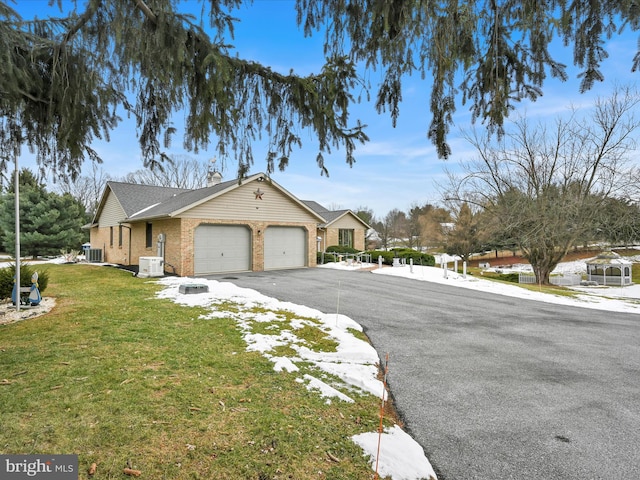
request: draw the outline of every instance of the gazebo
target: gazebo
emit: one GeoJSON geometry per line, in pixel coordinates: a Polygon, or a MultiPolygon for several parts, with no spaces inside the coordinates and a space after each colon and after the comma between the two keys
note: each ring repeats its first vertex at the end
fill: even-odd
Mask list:
{"type": "Polygon", "coordinates": [[[604,251],[595,258],[586,262],[587,268],[587,280],[591,282],[595,282],[599,285],[611,285],[622,286],[631,285],[632,281],[632,262],[625,259],[618,254],[612,251],[604,251]]]}

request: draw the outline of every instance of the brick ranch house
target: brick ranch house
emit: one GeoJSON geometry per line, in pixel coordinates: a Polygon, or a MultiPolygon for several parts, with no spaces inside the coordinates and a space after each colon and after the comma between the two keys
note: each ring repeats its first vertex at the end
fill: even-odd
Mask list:
{"type": "Polygon", "coordinates": [[[330,211],[315,202],[301,201],[263,173],[255,174],[241,180],[221,181],[221,174],[209,173],[208,187],[192,190],[116,182],[107,182],[94,218],[89,226],[91,249],[101,249],[103,262],[125,265],[139,265],[140,257],[157,256],[163,258],[164,271],[182,276],[192,276],[228,272],[255,271],[316,266],[316,253],[331,245],[346,245],[364,251],[365,235],[368,225],[349,210],[330,211]]]}

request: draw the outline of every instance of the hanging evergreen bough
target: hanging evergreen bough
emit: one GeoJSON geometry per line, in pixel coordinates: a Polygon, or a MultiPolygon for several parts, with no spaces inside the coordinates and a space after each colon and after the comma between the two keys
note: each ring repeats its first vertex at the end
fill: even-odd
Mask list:
{"type": "MultiPolygon", "coordinates": [[[[23,20],[4,2],[0,2],[0,168],[5,171],[24,145],[36,154],[40,168],[61,176],[76,177],[84,159],[102,161],[90,146],[93,139],[109,138],[109,132],[120,122],[119,111],[135,117],[144,167],[160,167],[175,131],[171,116],[183,109],[186,117],[184,140],[185,148],[195,152],[207,148],[214,138],[219,158],[236,157],[240,177],[247,173],[253,162],[252,144],[264,136],[268,137],[267,171],[286,168],[293,149],[301,145],[301,132],[307,128],[317,137],[319,157],[335,148],[344,147],[348,164],[353,164],[356,145],[367,140],[362,123],[348,124],[348,109],[354,98],[350,92],[359,82],[354,65],[344,57],[330,58],[320,73],[308,76],[282,75],[263,65],[231,56],[222,38],[233,31],[233,19],[226,11],[239,7],[240,1],[226,0],[207,3],[213,36],[209,36],[199,25],[199,19],[178,12],[176,2],[169,0],[124,2],[113,0],[90,0],[83,11],[63,11],[64,18],[40,20],[23,20]]],[[[320,161],[322,173],[328,173],[320,161]]]]}
{"type": "MultiPolygon", "coordinates": [[[[178,111],[186,112],[184,147],[195,152],[214,144],[220,159],[235,157],[241,177],[254,163],[252,145],[262,138],[268,139],[267,170],[284,169],[307,129],[317,141],[317,164],[325,174],[324,155],[343,147],[346,161],[352,165],[357,144],[368,140],[361,122],[349,122],[348,114],[356,89],[368,95],[369,86],[358,76],[356,67],[382,68],[382,81],[375,87],[377,111],[390,113],[394,126],[399,116],[403,79],[414,72],[432,80],[428,136],[444,159],[452,152],[446,141],[458,101],[469,103],[473,119],[482,121],[490,133],[502,134],[504,119],[521,99],[538,99],[547,75],[566,80],[566,67],[551,56],[549,46],[556,37],[573,46],[574,62],[581,70],[581,92],[605,78],[599,66],[607,56],[603,43],[624,28],[636,31],[640,26],[640,11],[635,0],[444,0],[438,1],[296,0],[297,19],[307,35],[319,30],[324,31],[326,64],[318,74],[304,76],[279,74],[264,65],[230,55],[234,26],[233,11],[241,6],[242,0],[201,0],[203,14],[210,22],[206,32],[200,18],[180,12],[177,0],[88,0],[72,4],[68,11],[58,2],[59,19],[23,20],[4,1],[0,0],[0,167],[4,171],[24,146],[35,152],[41,169],[74,178],[85,159],[101,161],[90,146],[93,139],[107,138],[123,114],[135,116],[143,161],[150,168],[161,164],[175,131],[171,117],[178,111]]],[[[640,66],[640,53],[630,67],[635,70],[640,66]]]]}
{"type": "MultiPolygon", "coordinates": [[[[560,38],[567,45],[573,45],[574,63],[580,70],[580,91],[584,92],[604,78],[599,65],[608,56],[603,46],[606,41],[626,28],[636,32],[640,25],[640,9],[636,0],[468,0],[408,1],[334,0],[327,2],[312,0],[297,0],[298,20],[308,34],[323,29],[325,33],[325,51],[329,56],[337,53],[348,44],[350,60],[383,69],[382,79],[377,98],[378,112],[389,111],[395,124],[402,96],[401,79],[415,72],[431,81],[431,89],[429,138],[436,146],[439,156],[446,158],[452,153],[446,139],[457,107],[456,98],[461,97],[462,104],[469,102],[473,120],[481,120],[490,134],[502,135],[504,120],[522,99],[536,100],[542,93],[542,86],[548,75],[563,80],[567,79],[566,66],[553,58],[549,50],[553,40],[560,38]]],[[[629,68],[635,70],[640,67],[640,51],[629,68]]]]}

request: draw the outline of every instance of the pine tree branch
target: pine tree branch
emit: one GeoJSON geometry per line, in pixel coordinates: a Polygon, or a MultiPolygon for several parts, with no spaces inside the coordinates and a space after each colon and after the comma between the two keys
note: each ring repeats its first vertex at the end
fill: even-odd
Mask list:
{"type": "Polygon", "coordinates": [[[69,42],[73,36],[78,33],[83,26],[86,25],[95,13],[100,7],[102,3],[102,0],[96,0],[95,2],[91,2],[84,13],[79,17],[78,22],[71,27],[66,33],[62,42],[63,45],[69,42]]]}
{"type": "Polygon", "coordinates": [[[145,0],[136,0],[136,4],[137,6],[143,13],[154,25],[157,24],[157,17],[154,13],[144,1],[145,0]]]}
{"type": "Polygon", "coordinates": [[[35,102],[44,103],[48,103],[49,101],[45,99],[39,98],[36,97],[27,92],[22,89],[18,89],[18,92],[25,97],[35,102]]]}

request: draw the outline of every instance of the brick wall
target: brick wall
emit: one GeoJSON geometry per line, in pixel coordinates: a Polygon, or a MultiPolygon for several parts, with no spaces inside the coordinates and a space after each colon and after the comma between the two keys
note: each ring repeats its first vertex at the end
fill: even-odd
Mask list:
{"type": "Polygon", "coordinates": [[[194,274],[194,267],[193,263],[194,255],[194,233],[196,228],[202,224],[215,225],[246,225],[251,230],[252,246],[252,271],[264,271],[264,233],[267,227],[271,225],[280,226],[291,226],[304,227],[307,231],[308,244],[307,249],[308,254],[307,265],[313,267],[317,265],[316,252],[316,224],[312,223],[308,224],[280,222],[275,224],[270,222],[246,221],[213,221],[209,219],[182,219],[181,228],[181,234],[182,244],[181,248],[182,258],[179,274],[183,276],[190,276],[194,274]]]}
{"type": "Polygon", "coordinates": [[[364,251],[365,249],[365,238],[366,230],[362,229],[355,229],[354,234],[354,248],[360,251],[364,251]]]}
{"type": "MultiPolygon", "coordinates": [[[[365,230],[357,228],[354,231],[353,247],[358,250],[361,251],[365,250],[365,230]]],[[[326,231],[326,243],[325,248],[331,246],[339,245],[339,228],[328,228],[326,231]]]]}
{"type": "Polygon", "coordinates": [[[326,231],[326,244],[325,248],[330,246],[334,246],[339,245],[339,232],[338,234],[339,229],[333,228],[328,228],[326,231]]]}
{"type": "Polygon", "coordinates": [[[158,256],[158,235],[162,233],[165,235],[165,247],[164,251],[165,267],[166,272],[179,274],[181,259],[180,251],[181,231],[181,219],[152,220],[152,240],[151,247],[146,247],[146,222],[141,222],[132,224],[131,233],[131,261],[133,265],[139,264],[139,258],[149,256],[158,256]]]}
{"type": "Polygon", "coordinates": [[[102,261],[116,264],[129,265],[130,256],[129,249],[129,232],[126,227],[122,226],[122,245],[119,237],[120,227],[118,225],[111,227],[93,227],[90,231],[90,244],[92,249],[101,249],[103,253],[102,261]]]}
{"type": "Polygon", "coordinates": [[[118,226],[113,227],[114,235],[114,245],[110,246],[110,227],[95,228],[91,229],[90,238],[92,248],[104,248],[103,255],[103,261],[125,265],[139,265],[139,257],[150,256],[157,256],[157,238],[160,233],[165,233],[165,271],[182,276],[194,276],[194,231],[201,224],[218,225],[247,225],[251,231],[252,243],[252,271],[264,271],[264,232],[268,226],[289,226],[302,227],[307,230],[308,252],[307,265],[314,268],[317,264],[316,251],[317,247],[316,238],[316,224],[312,223],[306,224],[281,222],[277,223],[250,221],[214,221],[207,219],[178,219],[157,220],[152,222],[152,247],[146,247],[146,222],[132,223],[130,227],[123,227],[123,246],[118,246],[118,226]]]}

